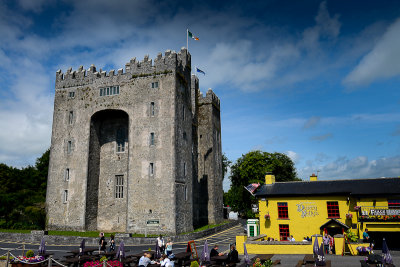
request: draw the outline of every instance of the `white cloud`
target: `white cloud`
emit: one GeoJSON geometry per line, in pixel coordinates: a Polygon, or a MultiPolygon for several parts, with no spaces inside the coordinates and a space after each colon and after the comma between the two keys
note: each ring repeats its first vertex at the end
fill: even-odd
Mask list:
{"type": "Polygon", "coordinates": [[[390,78],[400,75],[400,50],[398,49],[400,46],[400,18],[387,28],[387,29],[383,36],[368,54],[363,57],[361,61],[348,75],[344,80],[343,83],[348,86],[360,86],[367,85],[377,80],[390,78]]]}
{"type": "Polygon", "coordinates": [[[384,177],[396,177],[400,176],[400,156],[386,157],[370,160],[365,156],[359,156],[351,159],[344,157],[338,157],[335,161],[329,162],[323,165],[320,165],[316,162],[308,162],[309,165],[298,170],[299,176],[302,178],[307,180],[309,175],[319,169],[319,177],[324,180],[341,179],[371,178],[384,177]]]}
{"type": "Polygon", "coordinates": [[[320,122],[321,118],[317,116],[314,116],[312,117],[306,121],[304,125],[303,124],[303,129],[307,129],[315,127],[319,122],[320,122]]]}
{"type": "Polygon", "coordinates": [[[293,151],[288,151],[285,153],[296,165],[300,160],[301,158],[299,154],[293,151]]]}

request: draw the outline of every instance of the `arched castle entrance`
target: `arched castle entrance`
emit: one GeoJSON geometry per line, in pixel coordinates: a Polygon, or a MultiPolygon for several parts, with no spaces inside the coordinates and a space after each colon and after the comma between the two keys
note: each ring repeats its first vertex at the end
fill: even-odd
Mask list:
{"type": "Polygon", "coordinates": [[[89,152],[87,186],[86,201],[85,224],[86,230],[94,231],[98,230],[107,231],[126,231],[127,199],[128,164],[129,154],[128,147],[129,137],[129,117],[126,112],[119,110],[104,110],[95,113],[91,118],[90,127],[89,152]]]}

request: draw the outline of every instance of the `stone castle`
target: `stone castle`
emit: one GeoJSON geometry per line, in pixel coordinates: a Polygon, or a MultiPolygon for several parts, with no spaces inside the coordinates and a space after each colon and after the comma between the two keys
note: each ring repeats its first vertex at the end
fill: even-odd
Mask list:
{"type": "Polygon", "coordinates": [[[204,97],[199,89],[199,79],[191,73],[191,56],[184,47],[179,52],[167,50],[163,56],[160,52],[154,62],[147,56],[140,62],[133,58],[125,66],[125,70],[97,71],[94,65],[85,71],[82,66],[76,71],[56,72],[56,82],[50,160],[46,202],[48,230],[106,231],[136,233],[174,234],[190,231],[196,226],[221,222],[223,218],[222,166],[220,104],[218,97],[209,89],[204,97]]]}

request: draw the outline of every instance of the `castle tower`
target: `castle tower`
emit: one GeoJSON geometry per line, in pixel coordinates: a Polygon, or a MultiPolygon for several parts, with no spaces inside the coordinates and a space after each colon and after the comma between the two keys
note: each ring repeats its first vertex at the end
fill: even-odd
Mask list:
{"type": "Polygon", "coordinates": [[[147,55],[143,61],[130,60],[125,66],[125,70],[97,71],[93,64],[87,71],[80,67],[76,72],[69,68],[65,74],[57,70],[50,160],[46,204],[48,229],[110,231],[140,233],[178,233],[193,230],[193,195],[197,195],[193,183],[197,170],[197,141],[192,138],[198,136],[194,121],[197,108],[192,95],[191,56],[184,47],[179,53],[167,50],[163,56],[161,52],[153,62],[147,55]],[[154,222],[153,226],[149,226],[149,221],[154,222]]]}

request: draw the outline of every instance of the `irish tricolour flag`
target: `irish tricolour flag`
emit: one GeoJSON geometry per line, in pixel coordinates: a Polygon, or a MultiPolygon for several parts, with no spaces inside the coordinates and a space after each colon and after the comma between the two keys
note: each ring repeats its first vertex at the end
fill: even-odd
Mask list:
{"type": "Polygon", "coordinates": [[[199,39],[199,38],[195,36],[189,31],[187,31],[188,33],[188,37],[198,41],[199,39]]]}

